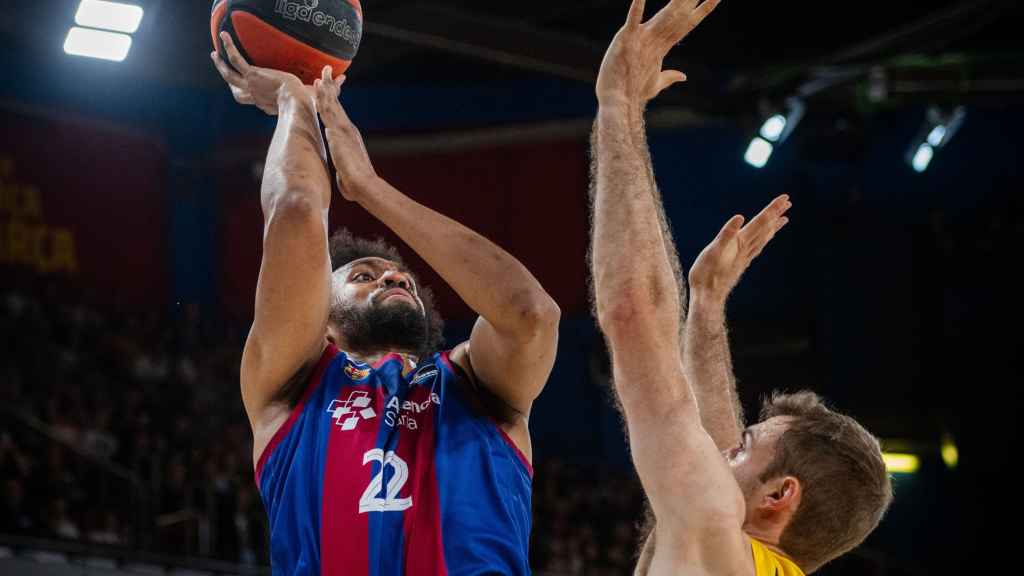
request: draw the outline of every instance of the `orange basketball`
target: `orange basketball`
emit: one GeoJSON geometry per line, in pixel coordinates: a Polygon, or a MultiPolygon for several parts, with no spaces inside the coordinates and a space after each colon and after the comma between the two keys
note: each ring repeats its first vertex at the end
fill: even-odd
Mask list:
{"type": "Polygon", "coordinates": [[[244,57],[253,65],[291,72],[308,84],[320,77],[323,66],[331,65],[336,76],[347,70],[358,49],[362,32],[362,15],[359,0],[214,0],[211,14],[211,32],[214,45],[219,52],[223,50],[218,36],[221,31],[228,32],[244,57]]]}

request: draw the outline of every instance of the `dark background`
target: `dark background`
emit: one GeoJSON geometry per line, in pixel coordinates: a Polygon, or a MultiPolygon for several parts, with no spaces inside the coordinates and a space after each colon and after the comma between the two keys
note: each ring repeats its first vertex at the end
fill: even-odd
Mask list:
{"type": "MultiPolygon", "coordinates": [[[[770,390],[811,388],[866,424],[890,448],[915,452],[923,461],[918,474],[897,476],[893,510],[861,550],[821,572],[829,574],[971,574],[1011,553],[1005,521],[1016,518],[1017,394],[1018,284],[1024,73],[1017,3],[993,1],[871,4],[726,2],[668,58],[690,78],[653,104],[648,118],[654,166],[685,267],[732,213],[752,215],[779,192],[793,196],[792,221],[748,272],[730,302],[729,320],[741,397],[750,417],[770,390]],[[741,155],[763,119],[795,94],[805,98],[807,115],[762,171],[746,166],[741,155]],[[921,175],[903,159],[932,106],[966,108],[966,122],[921,175]],[[944,466],[938,451],[942,437],[954,439],[961,457],[955,470],[944,466]],[[882,77],[883,98],[870,98],[872,72],[882,77]]],[[[12,222],[68,231],[75,237],[76,268],[69,272],[3,257],[1,291],[35,303],[35,321],[9,311],[4,327],[4,384],[10,399],[3,424],[30,446],[50,446],[39,434],[55,425],[55,398],[93,414],[96,400],[66,398],[69,389],[99,386],[108,397],[128,397],[147,349],[198,363],[200,378],[189,383],[165,374],[146,396],[147,418],[182,410],[185,387],[218,386],[223,414],[205,422],[210,434],[240,437],[205,453],[203,463],[245,448],[231,372],[251,314],[260,245],[259,174],[274,120],[234,103],[209,62],[208,2],[149,1],[129,59],[119,64],[69,57],[60,49],[78,3],[70,0],[9,0],[0,14],[0,155],[11,168],[1,178],[5,190],[35,188],[43,210],[30,215],[5,199],[0,214],[8,255],[12,222]],[[79,380],[43,351],[111,355],[79,380]],[[73,306],[103,317],[69,342],[61,320],[73,306]],[[136,343],[129,351],[102,338],[105,333],[136,343]]],[[[602,344],[588,313],[585,275],[587,134],[596,104],[592,84],[604,47],[624,18],[626,1],[433,2],[366,0],[364,38],[343,93],[343,103],[364,134],[378,171],[406,193],[478,230],[517,256],[534,272],[564,310],[558,363],[531,419],[538,467],[533,565],[554,572],[617,573],[625,564],[603,551],[562,567],[560,539],[613,550],[606,537],[575,536],[587,515],[556,504],[566,494],[629,486],[616,541],[628,540],[639,509],[620,424],[608,401],[602,344]]],[[[125,457],[125,446],[144,433],[156,445],[180,443],[179,454],[193,456],[207,441],[194,410],[168,428],[124,428],[112,459],[144,486],[179,473],[197,487],[210,480],[170,448],[150,474],[138,475],[139,460],[125,457]]],[[[176,544],[146,533],[155,514],[176,512],[164,499],[133,495],[122,530],[130,549],[258,563],[237,551],[201,550],[190,532],[176,544]]],[[[439,296],[451,344],[466,336],[473,315],[409,250],[402,250],[439,296]]],[[[389,234],[360,209],[336,196],[331,222],[368,235],[389,234]]],[[[114,494],[95,456],[68,456],[114,494]]],[[[67,423],[71,431],[104,428],[90,420],[67,423]]],[[[221,473],[243,493],[247,479],[221,473]]],[[[32,497],[51,506],[46,487],[32,497]]],[[[201,518],[210,507],[186,503],[201,518]]]]}

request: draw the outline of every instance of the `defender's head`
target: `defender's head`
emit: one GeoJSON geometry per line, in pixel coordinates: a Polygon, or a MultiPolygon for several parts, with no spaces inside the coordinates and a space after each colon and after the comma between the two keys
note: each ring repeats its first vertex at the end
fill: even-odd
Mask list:
{"type": "Polygon", "coordinates": [[[794,394],[775,393],[762,407],[760,422],[746,429],[740,445],[725,454],[747,502],[744,530],[753,535],[777,535],[779,547],[808,573],[859,545],[878,524],[892,500],[892,488],[878,441],[854,419],[828,409],[818,395],[808,391],[794,394]]]}
{"type": "Polygon", "coordinates": [[[356,237],[343,228],[330,238],[330,254],[332,267],[331,302],[327,337],[346,350],[366,354],[387,351],[399,351],[423,357],[437,350],[442,342],[442,321],[435,309],[432,296],[428,289],[419,285],[414,276],[403,263],[396,249],[379,239],[371,241],[356,237]]]}

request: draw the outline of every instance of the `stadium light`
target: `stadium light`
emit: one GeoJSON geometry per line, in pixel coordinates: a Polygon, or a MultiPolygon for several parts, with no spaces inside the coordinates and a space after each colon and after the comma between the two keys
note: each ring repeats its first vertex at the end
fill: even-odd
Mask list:
{"type": "Polygon", "coordinates": [[[941,449],[941,453],[943,461],[949,469],[953,469],[957,468],[959,456],[957,447],[951,436],[948,435],[944,435],[942,440],[941,449]]]}
{"type": "Polygon", "coordinates": [[[777,142],[784,131],[787,124],[786,118],[780,114],[776,114],[766,120],[761,129],[760,134],[762,138],[770,142],[777,142]]]}
{"type": "Polygon", "coordinates": [[[119,62],[126,58],[130,50],[132,42],[132,37],[126,34],[76,27],[72,27],[69,32],[64,44],[64,51],[69,54],[119,62]]]}
{"type": "Polygon", "coordinates": [[[102,0],[82,0],[76,13],[75,22],[80,26],[130,34],[136,32],[145,12],[140,6],[102,0]]]}
{"type": "Polygon", "coordinates": [[[912,142],[906,153],[906,160],[916,172],[921,173],[925,172],[938,151],[946,145],[961,126],[966,116],[966,112],[963,106],[958,106],[948,114],[944,114],[936,107],[930,108],[927,112],[925,121],[917,136],[912,142]]]}
{"type": "Polygon", "coordinates": [[[928,143],[921,143],[911,160],[911,164],[915,171],[922,173],[927,169],[934,155],[934,148],[928,143]]]}
{"type": "Polygon", "coordinates": [[[946,132],[946,127],[942,125],[939,125],[934,127],[927,137],[927,141],[929,145],[933,147],[941,145],[944,139],[946,132]]]}
{"type": "Polygon", "coordinates": [[[888,471],[895,474],[914,474],[919,468],[920,462],[918,456],[912,454],[896,453],[888,453],[883,453],[883,459],[888,471]]]}
{"type": "Polygon", "coordinates": [[[766,165],[774,149],[773,145],[764,139],[759,137],[755,137],[749,146],[745,154],[744,158],[747,163],[756,168],[761,168],[766,165]]]}
{"type": "Polygon", "coordinates": [[[759,130],[759,135],[753,139],[748,147],[744,157],[746,162],[757,169],[765,166],[775,148],[787,139],[804,115],[806,105],[798,97],[787,98],[785,103],[786,109],[785,113],[776,113],[767,118],[759,130]]]}

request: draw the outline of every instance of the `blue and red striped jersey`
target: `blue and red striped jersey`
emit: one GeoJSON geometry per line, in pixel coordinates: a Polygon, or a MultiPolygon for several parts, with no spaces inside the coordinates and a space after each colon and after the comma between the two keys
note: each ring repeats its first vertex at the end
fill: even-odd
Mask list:
{"type": "Polygon", "coordinates": [[[469,383],[451,363],[447,352],[438,353],[403,374],[402,358],[392,354],[372,366],[354,360],[331,345],[324,352],[299,402],[259,458],[255,476],[269,517],[271,561],[274,574],[368,575],[372,576],[411,575],[528,574],[528,542],[531,525],[531,466],[492,418],[473,408],[469,383]]]}

